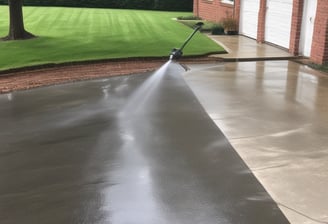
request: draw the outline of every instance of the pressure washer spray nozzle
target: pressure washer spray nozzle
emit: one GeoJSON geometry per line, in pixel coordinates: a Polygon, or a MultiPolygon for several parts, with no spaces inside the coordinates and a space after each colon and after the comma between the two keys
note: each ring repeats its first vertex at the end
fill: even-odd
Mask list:
{"type": "Polygon", "coordinates": [[[195,24],[195,29],[199,29],[205,24],[203,22],[199,22],[195,24]]]}
{"type": "Polygon", "coordinates": [[[180,49],[174,48],[173,48],[170,54],[170,60],[175,59],[179,59],[183,54],[183,53],[180,49]]]}
{"type": "Polygon", "coordinates": [[[195,24],[195,28],[193,32],[187,39],[180,48],[173,48],[170,54],[170,60],[175,59],[179,59],[183,54],[182,50],[191,39],[197,31],[201,29],[201,27],[205,24],[201,22],[199,22],[195,24]]]}

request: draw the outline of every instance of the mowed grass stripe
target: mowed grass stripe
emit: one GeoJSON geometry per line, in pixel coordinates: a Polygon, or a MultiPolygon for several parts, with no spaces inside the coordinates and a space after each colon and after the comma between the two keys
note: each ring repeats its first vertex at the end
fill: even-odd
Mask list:
{"type": "MultiPolygon", "coordinates": [[[[103,59],[138,57],[144,57],[167,56],[173,47],[180,47],[192,30],[189,28],[171,19],[183,15],[188,15],[188,13],[176,12],[164,12],[133,10],[101,9],[71,8],[49,7],[24,7],[25,26],[27,30],[39,36],[38,38],[25,41],[20,41],[0,42],[0,70],[19,67],[51,63],[60,63],[64,62],[103,59]]],[[[223,49],[204,35],[197,34],[185,49],[184,55],[199,55],[211,52],[223,51],[223,49]]],[[[0,6],[0,36],[5,36],[8,31],[8,7],[4,6],[0,6]]]]}

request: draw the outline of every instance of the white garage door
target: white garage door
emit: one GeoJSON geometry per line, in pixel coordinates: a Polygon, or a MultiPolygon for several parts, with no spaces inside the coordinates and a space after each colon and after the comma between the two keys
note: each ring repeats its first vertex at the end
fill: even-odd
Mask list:
{"type": "Polygon", "coordinates": [[[304,0],[304,4],[301,33],[300,44],[300,53],[304,55],[305,56],[310,57],[311,53],[312,41],[313,38],[314,24],[316,14],[317,6],[317,0],[304,0]]]}
{"type": "Polygon", "coordinates": [[[292,10],[293,0],[267,0],[266,25],[265,23],[265,41],[281,46],[288,49],[289,47],[291,26],[292,10]]]}
{"type": "Polygon", "coordinates": [[[240,13],[241,11],[240,18],[240,29],[239,29],[241,34],[248,36],[252,38],[257,38],[258,19],[259,7],[259,0],[244,0],[242,1],[241,2],[241,8],[240,13]]]}

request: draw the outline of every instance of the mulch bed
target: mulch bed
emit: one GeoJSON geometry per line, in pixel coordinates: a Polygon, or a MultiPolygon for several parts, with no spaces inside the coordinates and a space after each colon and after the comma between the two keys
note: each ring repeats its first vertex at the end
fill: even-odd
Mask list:
{"type": "MultiPolygon", "coordinates": [[[[153,71],[160,67],[168,59],[147,59],[143,60],[132,59],[130,60],[121,60],[97,62],[87,62],[79,64],[63,65],[57,65],[52,67],[28,68],[15,71],[9,71],[0,73],[0,94],[12,92],[12,91],[23,90],[44,86],[67,83],[69,82],[109,77],[113,76],[133,74],[138,74],[150,71],[153,71]]],[[[208,57],[200,57],[196,58],[187,58],[180,61],[182,63],[204,63],[221,61],[221,59],[208,57]]]]}

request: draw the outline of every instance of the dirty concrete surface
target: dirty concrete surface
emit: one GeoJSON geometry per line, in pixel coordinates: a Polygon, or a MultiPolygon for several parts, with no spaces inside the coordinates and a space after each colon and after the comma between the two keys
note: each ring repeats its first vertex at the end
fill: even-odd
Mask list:
{"type": "Polygon", "coordinates": [[[211,117],[227,137],[233,146],[276,202],[292,224],[309,224],[328,223],[328,193],[327,189],[328,181],[328,76],[305,66],[289,61],[259,61],[253,62],[228,63],[213,65],[194,65],[189,72],[185,73],[185,79],[211,117]]]}
{"type": "Polygon", "coordinates": [[[22,223],[27,224],[46,223],[177,223],[264,224],[283,224],[288,222],[275,203],[257,180],[201,106],[181,76],[182,70],[177,64],[171,64],[167,73],[156,89],[137,110],[126,110],[125,106],[134,92],[150,74],[117,77],[35,89],[0,95],[0,219],[2,224],[22,223]]]}

